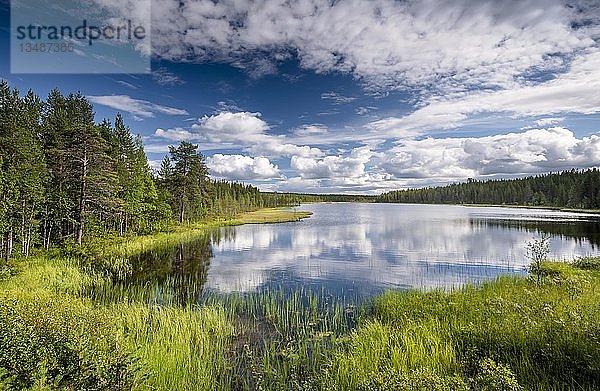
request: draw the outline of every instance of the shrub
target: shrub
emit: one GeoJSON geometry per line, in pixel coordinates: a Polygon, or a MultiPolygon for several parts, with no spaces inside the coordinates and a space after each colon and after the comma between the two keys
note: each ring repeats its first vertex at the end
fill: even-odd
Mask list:
{"type": "Polygon", "coordinates": [[[126,390],[144,379],[137,358],[130,352],[122,348],[116,339],[107,333],[107,320],[88,314],[77,313],[77,310],[61,308],[57,303],[21,303],[15,301],[9,305],[0,302],[0,384],[6,389],[18,390],[46,386],[52,388],[111,390],[126,390]]]}
{"type": "Polygon", "coordinates": [[[585,258],[580,258],[573,262],[573,266],[580,269],[587,270],[600,270],[600,257],[583,257],[585,258]]]}
{"type": "Polygon", "coordinates": [[[440,375],[430,370],[416,370],[407,374],[391,370],[372,373],[370,379],[359,385],[358,389],[366,391],[383,391],[392,390],[415,391],[427,390],[428,391],[469,391],[469,386],[459,375],[440,375]]]}
{"type": "Polygon", "coordinates": [[[549,236],[544,235],[539,238],[527,243],[526,248],[526,258],[532,262],[530,268],[530,272],[537,276],[537,281],[538,287],[541,283],[542,271],[542,262],[546,260],[548,256],[550,251],[549,246],[549,236]]]}
{"type": "Polygon", "coordinates": [[[473,389],[477,391],[520,391],[524,389],[519,384],[515,376],[508,366],[496,362],[489,358],[485,358],[479,364],[479,371],[473,382],[473,389]]]}

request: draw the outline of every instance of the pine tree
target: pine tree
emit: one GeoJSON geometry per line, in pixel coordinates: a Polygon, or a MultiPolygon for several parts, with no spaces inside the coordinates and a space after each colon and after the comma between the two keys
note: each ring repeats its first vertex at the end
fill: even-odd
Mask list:
{"type": "Polygon", "coordinates": [[[174,163],[171,184],[171,191],[177,204],[176,207],[179,223],[192,220],[200,217],[208,186],[208,172],[202,154],[197,151],[197,146],[183,140],[178,147],[170,147],[170,160],[174,163]]]}
{"type": "Polygon", "coordinates": [[[0,251],[4,259],[8,259],[16,251],[24,256],[28,255],[32,242],[35,238],[37,231],[38,216],[44,190],[44,182],[46,174],[44,161],[39,140],[40,115],[42,106],[40,100],[30,91],[21,99],[17,90],[11,90],[5,82],[0,82],[0,149],[3,155],[0,167],[0,231],[2,235],[2,244],[0,251]],[[15,242],[20,245],[15,248],[15,242]]]}
{"type": "Polygon", "coordinates": [[[75,222],[74,212],[75,208],[75,199],[74,194],[76,190],[72,188],[73,184],[69,157],[71,145],[71,136],[68,131],[70,119],[68,115],[66,98],[55,88],[50,92],[46,101],[42,118],[42,145],[48,170],[48,190],[45,196],[43,216],[43,243],[47,249],[54,240],[61,240],[72,232],[75,222]]]}

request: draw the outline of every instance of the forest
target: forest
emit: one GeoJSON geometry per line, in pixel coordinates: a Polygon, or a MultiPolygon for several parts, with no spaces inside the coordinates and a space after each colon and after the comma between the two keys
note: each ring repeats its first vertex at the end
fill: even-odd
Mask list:
{"type": "Polygon", "coordinates": [[[267,207],[296,205],[302,202],[462,203],[537,206],[590,209],[600,209],[600,171],[595,168],[584,171],[574,170],[516,179],[482,181],[470,179],[466,182],[447,186],[393,191],[376,196],[356,195],[324,195],[262,192],[254,186],[210,178],[204,157],[195,144],[183,141],[177,146],[170,146],[158,172],[153,172],[149,165],[140,136],[133,136],[120,113],[113,121],[106,119],[96,123],[93,105],[80,93],[63,94],[56,88],[43,100],[30,91],[23,95],[4,81],[0,81],[0,231],[0,259],[29,255],[33,247],[48,248],[70,242],[81,244],[87,238],[115,235],[133,235],[164,231],[177,224],[186,224],[217,217],[232,217],[241,212],[267,207]]]}
{"type": "MultiPolygon", "coordinates": [[[[289,390],[460,390],[465,391],[598,389],[600,376],[600,313],[597,306],[600,281],[600,258],[581,258],[572,263],[540,261],[532,266],[530,276],[504,276],[490,282],[449,290],[395,290],[365,301],[304,287],[291,291],[261,288],[246,294],[220,294],[205,288],[214,243],[236,231],[219,228],[230,225],[295,221],[311,213],[261,208],[311,202],[386,202],[515,204],[599,209],[599,170],[571,171],[522,179],[482,182],[473,180],[444,187],[395,191],[378,196],[265,193],[253,186],[210,178],[204,157],[196,145],[186,142],[170,147],[157,173],[151,170],[140,138],[132,135],[122,116],[96,122],[93,105],[83,96],[53,90],[44,101],[30,91],[24,95],[0,81],[0,389],[15,390],[289,390]]],[[[522,222],[522,227],[581,238],[575,226],[568,232],[551,222],[522,222]]],[[[594,224],[586,234],[594,245],[600,242],[594,224]]]]}
{"type": "Polygon", "coordinates": [[[112,121],[106,119],[96,123],[93,105],[80,93],[66,95],[54,88],[44,101],[30,90],[22,96],[4,81],[0,81],[0,259],[8,259],[15,256],[27,256],[36,247],[47,248],[70,241],[80,244],[88,237],[143,234],[164,230],[177,223],[191,223],[216,216],[226,217],[257,208],[297,204],[302,199],[312,199],[291,194],[263,193],[253,186],[210,179],[203,154],[192,143],[184,142],[170,149],[157,174],[152,172],[143,148],[141,137],[132,135],[120,114],[112,121]]]}
{"type": "Polygon", "coordinates": [[[391,203],[421,203],[462,204],[466,203],[481,204],[538,206],[548,207],[582,209],[600,209],[600,171],[596,168],[584,170],[572,170],[517,179],[509,179],[482,181],[470,179],[465,183],[452,184],[447,186],[392,191],[380,195],[375,198],[376,202],[391,203]]]}

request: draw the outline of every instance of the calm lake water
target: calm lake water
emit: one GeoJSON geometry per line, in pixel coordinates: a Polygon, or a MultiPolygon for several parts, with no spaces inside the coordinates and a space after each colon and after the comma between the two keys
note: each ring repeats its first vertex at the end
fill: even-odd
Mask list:
{"type": "Polygon", "coordinates": [[[303,205],[294,209],[313,212],[312,217],[298,222],[221,228],[206,238],[152,257],[157,266],[163,270],[157,274],[183,276],[206,292],[228,293],[235,292],[250,292],[267,288],[292,289],[306,287],[336,294],[364,297],[392,288],[445,288],[492,279],[501,274],[525,274],[528,266],[525,256],[526,244],[543,233],[550,234],[551,257],[557,259],[572,259],[579,256],[600,255],[600,216],[596,215],[531,209],[429,205],[344,203],[303,205]]]}

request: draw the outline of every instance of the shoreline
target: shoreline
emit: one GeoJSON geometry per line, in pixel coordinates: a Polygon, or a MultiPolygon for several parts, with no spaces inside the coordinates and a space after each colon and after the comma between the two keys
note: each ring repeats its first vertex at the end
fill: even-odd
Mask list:
{"type": "Polygon", "coordinates": [[[293,222],[297,222],[312,216],[312,212],[302,211],[294,211],[287,207],[275,207],[273,208],[263,208],[253,211],[243,212],[232,218],[212,218],[205,221],[189,224],[178,224],[170,231],[153,233],[146,235],[137,235],[126,237],[118,237],[99,239],[95,240],[90,243],[97,255],[104,258],[111,257],[130,257],[155,246],[166,244],[170,245],[186,243],[206,234],[208,230],[251,224],[275,224],[293,222]]]}
{"type": "Polygon", "coordinates": [[[600,209],[586,209],[572,208],[560,207],[544,206],[522,205],[493,204],[479,204],[464,203],[460,204],[435,204],[438,205],[456,205],[474,207],[499,207],[521,209],[536,209],[556,211],[573,213],[594,214],[600,215],[600,209]]]}
{"type": "Polygon", "coordinates": [[[598,385],[600,359],[598,326],[600,310],[597,306],[600,281],[600,257],[572,263],[543,261],[539,268],[540,282],[529,276],[503,276],[477,286],[471,284],[449,291],[391,290],[374,297],[368,306],[348,305],[337,298],[301,289],[291,293],[268,291],[182,304],[165,300],[178,294],[180,280],[150,281],[128,285],[118,279],[120,272],[128,273],[129,258],[145,251],[195,240],[215,228],[245,224],[259,224],[296,221],[310,216],[309,212],[296,212],[288,209],[272,208],[245,213],[231,219],[217,219],[182,227],[173,232],[126,238],[119,243],[106,241],[103,254],[95,253],[91,256],[101,258],[95,269],[86,269],[86,254],[80,258],[63,253],[44,253],[20,263],[18,274],[0,280],[0,372],[8,373],[14,389],[55,389],[46,373],[70,374],[70,388],[82,389],[90,374],[106,380],[109,389],[204,390],[234,390],[259,389],[353,390],[421,389],[444,390],[502,389],[518,391],[540,385],[548,390],[568,389],[573,381],[593,389],[598,385]],[[59,362],[41,360],[47,356],[60,358],[69,353],[78,360],[59,362]],[[3,370],[3,356],[18,364],[3,370]],[[120,367],[118,376],[102,369],[120,367]]]}

